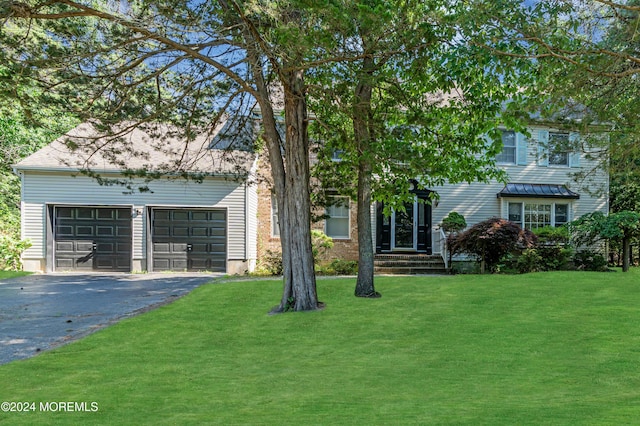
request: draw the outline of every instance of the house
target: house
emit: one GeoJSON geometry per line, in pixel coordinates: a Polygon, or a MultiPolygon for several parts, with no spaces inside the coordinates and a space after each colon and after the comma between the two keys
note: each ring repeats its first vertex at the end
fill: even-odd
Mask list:
{"type": "MultiPolygon", "coordinates": [[[[212,144],[220,135],[198,136],[185,151],[183,140],[174,135],[163,137],[171,128],[135,129],[125,135],[128,143],[112,152],[70,151],[68,140],[82,146],[85,139],[99,137],[85,124],[17,164],[14,169],[22,176],[22,235],[33,243],[23,255],[24,269],[32,271],[100,270],[109,271],[209,270],[236,273],[252,272],[267,250],[280,251],[276,204],[266,179],[258,179],[260,159],[248,149],[229,152],[230,144],[212,144]],[[156,170],[163,178],[146,182],[150,191],[124,191],[122,186],[100,186],[95,179],[77,172],[88,164],[102,176],[123,177],[123,167],[156,170]],[[192,159],[190,170],[206,174],[201,183],[172,178],[172,164],[179,164],[178,159],[192,159]],[[143,155],[133,156],[130,148],[143,155]]],[[[604,191],[596,195],[577,186],[571,177],[575,171],[595,169],[596,163],[582,152],[553,149],[579,136],[545,124],[534,124],[528,130],[531,137],[506,129],[502,132],[504,148],[496,159],[509,176],[509,184],[499,182],[446,185],[425,190],[412,181],[415,202],[405,204],[405,211],[384,216],[381,203],[371,206],[374,246],[377,254],[423,254],[444,256],[444,235],[439,225],[452,210],[464,215],[469,226],[496,215],[517,222],[524,227],[557,226],[594,211],[608,212],[608,174],[596,169],[591,178],[603,185],[604,191]],[[427,199],[433,190],[440,196],[435,203],[420,203],[418,199],[427,199]]],[[[358,258],[355,203],[343,197],[326,211],[327,218],[314,225],[335,240],[329,256],[352,260],[358,258]]],[[[141,179],[132,179],[134,185],[146,183],[141,179]]]]}
{"type": "MultiPolygon", "coordinates": [[[[608,172],[599,168],[599,163],[584,152],[588,145],[574,151],[566,150],[568,146],[576,147],[579,134],[555,127],[552,123],[537,122],[528,127],[529,136],[506,129],[502,130],[503,149],[496,159],[498,164],[508,175],[508,183],[493,181],[488,183],[450,184],[422,190],[418,182],[409,182],[415,195],[415,202],[405,204],[405,212],[393,212],[389,218],[383,215],[383,204],[377,203],[371,207],[374,246],[377,255],[401,255],[406,260],[412,254],[439,255],[446,263],[445,246],[446,236],[440,228],[443,219],[452,211],[463,214],[469,226],[495,216],[511,220],[529,229],[545,226],[558,226],[571,221],[587,213],[598,211],[608,214],[608,172]],[[574,174],[589,170],[589,188],[575,183],[574,174]],[[439,195],[434,203],[419,203],[420,199],[428,199],[432,191],[439,195]]],[[[315,225],[334,240],[334,247],[329,256],[357,261],[356,204],[342,196],[342,202],[328,208],[325,213],[330,218],[315,225]]],[[[275,222],[274,204],[267,189],[263,187],[259,192],[259,257],[267,250],[277,250],[279,242],[275,222]]]]}

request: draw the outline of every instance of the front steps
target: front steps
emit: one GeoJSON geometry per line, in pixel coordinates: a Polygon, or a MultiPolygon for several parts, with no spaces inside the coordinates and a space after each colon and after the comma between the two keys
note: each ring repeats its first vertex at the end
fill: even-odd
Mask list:
{"type": "Polygon", "coordinates": [[[414,254],[376,254],[374,261],[374,270],[375,274],[394,274],[401,275],[424,274],[448,274],[444,261],[440,255],[414,254]]]}

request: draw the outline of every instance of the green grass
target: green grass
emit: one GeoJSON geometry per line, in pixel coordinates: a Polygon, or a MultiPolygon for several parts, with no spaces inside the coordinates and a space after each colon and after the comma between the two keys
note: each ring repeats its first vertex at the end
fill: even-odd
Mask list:
{"type": "Polygon", "coordinates": [[[15,271],[0,271],[0,280],[2,280],[23,276],[31,274],[29,272],[15,271]]]}
{"type": "Polygon", "coordinates": [[[353,298],[354,279],[327,279],[318,281],[318,296],[328,305],[324,311],[267,316],[267,311],[278,302],[281,290],[279,281],[245,281],[208,285],[169,305],[101,331],[82,340],[31,359],[0,366],[0,401],[97,401],[100,410],[94,413],[0,413],[0,420],[12,424],[325,424],[488,424],[633,424],[640,418],[640,270],[626,274],[566,272],[505,276],[381,277],[376,280],[382,299],[368,300],[353,298]]]}

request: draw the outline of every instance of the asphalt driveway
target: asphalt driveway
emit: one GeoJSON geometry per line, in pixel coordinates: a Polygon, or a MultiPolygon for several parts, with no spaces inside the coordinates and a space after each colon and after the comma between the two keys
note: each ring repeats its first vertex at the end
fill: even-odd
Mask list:
{"type": "Polygon", "coordinates": [[[149,309],[172,301],[222,274],[101,274],[89,275],[67,274],[47,274],[21,277],[0,281],[0,364],[33,356],[45,350],[61,345],[128,317],[136,315],[149,309]]]}

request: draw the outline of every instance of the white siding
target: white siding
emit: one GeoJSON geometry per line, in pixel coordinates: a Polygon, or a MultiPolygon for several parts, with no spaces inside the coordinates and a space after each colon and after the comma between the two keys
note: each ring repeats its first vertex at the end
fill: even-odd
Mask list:
{"type": "MultiPolygon", "coordinates": [[[[581,169],[592,170],[596,165],[596,161],[587,159],[583,154],[580,158],[580,168],[561,166],[542,166],[538,154],[539,149],[538,138],[541,130],[554,130],[536,126],[529,129],[531,136],[528,141],[527,148],[527,160],[526,165],[510,165],[502,166],[509,176],[508,181],[514,183],[529,183],[565,185],[573,191],[580,194],[580,198],[576,200],[569,200],[572,207],[570,219],[575,219],[587,213],[595,211],[608,212],[608,174],[600,169],[589,182],[580,185],[573,180],[571,174],[581,169]],[[598,185],[603,188],[602,195],[592,196],[587,189],[595,190],[598,185]]],[[[495,181],[487,183],[457,184],[447,184],[440,187],[430,188],[440,193],[439,205],[433,207],[433,225],[436,229],[447,214],[452,211],[456,211],[464,216],[469,226],[494,216],[507,217],[507,200],[496,197],[503,188],[505,184],[495,181]]]]}
{"type": "Polygon", "coordinates": [[[23,237],[32,241],[32,246],[24,254],[24,258],[44,258],[46,241],[46,204],[53,204],[123,206],[128,206],[140,212],[133,220],[133,260],[146,259],[146,235],[147,207],[214,207],[227,209],[228,231],[228,259],[245,259],[246,240],[245,235],[245,187],[243,183],[221,179],[206,179],[200,184],[183,180],[163,180],[153,181],[148,184],[150,192],[137,192],[133,194],[124,194],[124,188],[117,186],[101,186],[92,179],[84,176],[71,177],[70,175],[49,173],[25,172],[23,179],[23,237]]]}
{"type": "Polygon", "coordinates": [[[247,259],[254,260],[257,258],[258,209],[258,201],[257,184],[251,184],[246,187],[247,203],[247,259]]]}

